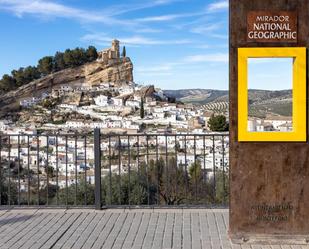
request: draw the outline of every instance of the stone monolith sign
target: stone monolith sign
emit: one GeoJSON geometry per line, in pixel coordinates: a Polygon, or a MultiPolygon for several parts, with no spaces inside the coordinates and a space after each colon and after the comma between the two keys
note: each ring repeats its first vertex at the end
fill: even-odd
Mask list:
{"type": "MultiPolygon", "coordinates": [[[[245,243],[263,242],[301,244],[309,244],[309,149],[306,111],[307,107],[306,98],[308,86],[308,77],[306,61],[306,50],[309,46],[309,0],[230,0],[230,214],[229,235],[234,242],[245,243]],[[250,139],[246,141],[246,136],[239,140],[240,129],[246,129],[246,125],[240,126],[240,118],[243,114],[238,112],[241,105],[248,114],[248,105],[240,103],[242,93],[239,89],[240,77],[244,81],[241,70],[247,70],[246,66],[240,57],[247,53],[249,57],[256,54],[259,48],[265,48],[267,57],[293,57],[294,62],[298,60],[297,69],[293,69],[294,79],[292,89],[292,94],[299,92],[297,103],[293,103],[293,115],[301,110],[305,117],[297,120],[292,116],[291,126],[295,125],[289,130],[283,130],[282,142],[277,134],[281,131],[267,130],[266,136],[264,132],[262,137],[268,137],[267,141],[250,139]],[[284,135],[295,131],[302,133],[298,141],[289,141],[289,137],[284,135]],[[301,90],[305,95],[300,94],[299,86],[301,90]],[[272,141],[272,136],[277,138],[272,141]]],[[[251,128],[257,135],[262,126],[267,123],[262,120],[257,126],[255,118],[254,123],[257,128],[251,128]]],[[[251,132],[247,132],[249,138],[251,132]]]]}

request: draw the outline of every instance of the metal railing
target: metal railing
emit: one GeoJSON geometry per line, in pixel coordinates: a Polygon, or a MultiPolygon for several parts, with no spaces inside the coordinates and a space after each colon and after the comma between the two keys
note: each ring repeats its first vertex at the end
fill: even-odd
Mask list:
{"type": "Polygon", "coordinates": [[[101,134],[99,129],[95,129],[92,134],[67,134],[45,135],[28,134],[14,135],[0,135],[0,206],[50,206],[69,207],[86,206],[98,208],[123,207],[157,207],[224,206],[228,205],[228,197],[229,147],[228,134],[147,134],[109,135],[101,134]]]}

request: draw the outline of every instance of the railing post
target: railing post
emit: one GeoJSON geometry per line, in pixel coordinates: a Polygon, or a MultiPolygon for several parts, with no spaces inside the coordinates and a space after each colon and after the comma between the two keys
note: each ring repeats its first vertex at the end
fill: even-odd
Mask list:
{"type": "Polygon", "coordinates": [[[101,148],[100,143],[101,145],[100,139],[101,137],[100,130],[99,128],[95,128],[94,131],[94,155],[95,169],[94,174],[95,172],[95,209],[100,210],[101,208],[101,148]]]}

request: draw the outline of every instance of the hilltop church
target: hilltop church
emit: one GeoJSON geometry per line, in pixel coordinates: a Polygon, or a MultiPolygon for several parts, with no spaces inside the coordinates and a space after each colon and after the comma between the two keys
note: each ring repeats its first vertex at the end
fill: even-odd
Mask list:
{"type": "Polygon", "coordinates": [[[97,61],[102,62],[106,62],[106,63],[110,60],[118,59],[120,58],[120,54],[119,41],[115,39],[115,40],[112,41],[112,47],[107,49],[101,50],[103,51],[98,52],[98,56],[97,61]]]}

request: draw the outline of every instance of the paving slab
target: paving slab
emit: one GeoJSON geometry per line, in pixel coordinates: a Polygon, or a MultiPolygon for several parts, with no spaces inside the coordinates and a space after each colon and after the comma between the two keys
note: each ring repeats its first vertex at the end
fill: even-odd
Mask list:
{"type": "Polygon", "coordinates": [[[127,209],[109,209],[97,211],[89,209],[13,209],[0,211],[0,249],[29,248],[55,249],[66,248],[79,248],[133,249],[231,249],[309,249],[309,246],[293,245],[268,245],[232,244],[228,237],[228,209],[160,209],[156,208],[150,209],[127,209]]]}

